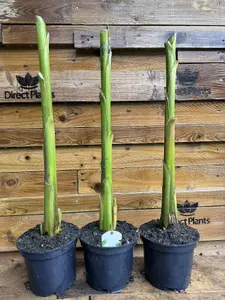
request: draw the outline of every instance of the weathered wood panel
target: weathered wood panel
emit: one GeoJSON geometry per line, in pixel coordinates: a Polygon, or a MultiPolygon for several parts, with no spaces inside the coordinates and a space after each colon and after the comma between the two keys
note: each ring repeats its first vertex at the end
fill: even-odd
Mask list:
{"type": "Polygon", "coordinates": [[[18,0],[14,1],[8,0],[0,0],[0,23],[35,23],[35,16],[38,15],[42,16],[47,23],[53,23],[64,24],[72,22],[72,0],[50,0],[46,1],[38,0],[34,1],[24,0],[18,0]]]}
{"type": "MultiPolygon", "coordinates": [[[[113,146],[113,168],[148,167],[161,167],[163,158],[163,145],[154,144],[152,145],[137,145],[113,146]]],[[[225,143],[205,143],[187,144],[176,144],[176,166],[203,165],[218,165],[224,163],[225,151],[225,143]]],[[[15,149],[0,149],[0,160],[1,172],[13,172],[36,171],[43,171],[43,152],[41,148],[17,148],[15,149]]],[[[57,148],[57,170],[86,169],[100,169],[101,153],[101,148],[94,146],[92,147],[61,147],[57,148]]]]}
{"type": "MultiPolygon", "coordinates": [[[[110,26],[110,44],[112,48],[152,48],[150,49],[159,48],[163,48],[166,41],[176,32],[177,34],[177,48],[224,48],[225,44],[225,27],[223,31],[199,31],[197,26],[195,31],[190,31],[187,27],[183,28],[170,28],[164,27],[158,28],[154,28],[146,26],[110,26]]],[[[100,31],[103,27],[100,28],[95,26],[80,26],[75,29],[74,36],[74,48],[100,48],[100,42],[99,35],[100,31]]]]}
{"type": "Polygon", "coordinates": [[[225,61],[225,53],[223,50],[219,50],[199,51],[201,50],[195,51],[197,50],[193,51],[182,50],[184,51],[179,50],[178,53],[178,59],[179,63],[224,63],[225,61]]]}
{"type": "MultiPolygon", "coordinates": [[[[195,215],[189,218],[190,220],[186,217],[188,223],[193,226],[193,222],[199,223],[194,225],[199,230],[201,237],[201,241],[210,240],[221,240],[225,239],[225,233],[224,229],[225,223],[225,207],[202,207],[197,209],[195,215]]],[[[31,216],[14,216],[0,217],[0,251],[12,251],[16,250],[15,246],[15,242],[19,235],[33,226],[43,221],[43,215],[33,215],[31,216]]],[[[155,209],[151,210],[128,210],[118,212],[118,220],[125,220],[137,226],[152,219],[159,218],[160,213],[160,209],[155,209]]],[[[87,213],[80,213],[64,214],[62,219],[76,224],[81,227],[90,222],[98,219],[98,212],[89,212],[87,213]]],[[[185,217],[181,217],[181,219],[185,219],[185,217]]]]}
{"type": "Polygon", "coordinates": [[[143,24],[166,25],[176,24],[181,25],[219,25],[225,25],[225,21],[224,3],[216,0],[208,1],[204,1],[194,0],[190,1],[180,0],[173,0],[169,1],[163,0],[159,2],[152,0],[136,0],[132,1],[126,0],[113,1],[89,0],[84,1],[80,0],[75,0],[73,3],[73,23],[78,24],[103,24],[107,25],[132,24],[139,25],[143,24]]]}
{"type": "MultiPolygon", "coordinates": [[[[152,167],[148,168],[135,168],[113,169],[113,188],[115,192],[133,192],[156,191],[161,190],[162,182],[162,168],[157,168],[152,167]]],[[[176,168],[176,186],[177,190],[187,190],[213,188],[217,188],[219,189],[224,188],[225,176],[225,169],[223,165],[218,166],[194,166],[182,167],[180,166],[176,168]]],[[[92,194],[100,191],[100,172],[95,170],[83,170],[78,172],[78,192],[81,194],[92,194]]]]}
{"type": "MultiPolygon", "coordinates": [[[[136,50],[129,50],[129,49],[122,52],[114,49],[112,61],[112,70],[147,70],[151,69],[158,70],[165,70],[165,57],[163,51],[152,51],[150,52],[144,49],[136,50]]],[[[100,70],[99,50],[91,53],[87,53],[68,48],[60,48],[52,48],[50,52],[51,71],[85,70],[100,70]]],[[[8,48],[0,48],[0,71],[4,71],[9,72],[13,71],[30,72],[34,72],[39,70],[39,63],[37,49],[23,49],[19,48],[17,49],[6,47],[8,48]]]]}
{"type": "MultiPolygon", "coordinates": [[[[184,32],[184,38],[191,43],[195,43],[202,47],[207,43],[213,46],[211,40],[218,43],[220,48],[223,42],[223,38],[221,42],[220,36],[225,32],[225,27],[221,26],[215,26],[211,27],[203,26],[165,26],[134,26],[130,27],[126,26],[117,26],[120,32],[124,30],[128,36],[135,35],[135,32],[139,32],[141,35],[136,37],[136,42],[143,47],[145,43],[146,48],[157,48],[162,47],[166,37],[162,34],[166,31],[171,33],[176,32],[184,32]],[[193,36],[198,32],[198,36],[202,31],[201,43],[193,40],[193,36]],[[154,36],[154,42],[148,38],[149,32],[157,32],[157,36],[154,36]],[[130,28],[131,32],[127,34],[126,28],[130,28]],[[213,37],[211,32],[215,32],[217,37],[213,37]],[[143,38],[143,33],[146,40],[150,43],[146,43],[143,38]],[[209,32],[210,33],[211,39],[208,38],[209,32]]],[[[86,40],[90,35],[90,39],[94,39],[96,35],[99,35],[101,29],[105,28],[105,26],[91,26],[59,25],[48,25],[48,30],[50,34],[50,45],[66,45],[70,46],[74,45],[74,32],[80,32],[82,29],[85,33],[86,40]],[[95,32],[92,34],[89,32],[95,32]]],[[[4,45],[27,45],[36,44],[36,33],[34,25],[10,25],[2,24],[2,41],[4,45]]],[[[116,29],[115,26],[110,26],[110,30],[111,34],[116,29]]],[[[121,36],[117,36],[118,42],[121,40],[121,36]]],[[[127,39],[124,33],[123,40],[127,39]]]]}
{"type": "MultiPolygon", "coordinates": [[[[116,127],[112,127],[113,137],[113,144],[140,144],[159,143],[163,143],[164,138],[163,131],[163,126],[149,127],[122,127],[118,126],[116,127]]],[[[224,125],[192,125],[190,126],[176,125],[176,143],[188,142],[192,143],[201,142],[218,142],[225,141],[225,129],[224,125]]],[[[91,145],[100,145],[101,141],[101,131],[99,127],[69,127],[65,128],[60,128],[56,129],[56,142],[57,146],[91,145]]],[[[0,129],[0,147],[23,147],[40,146],[43,144],[42,129],[0,129]]]]}
{"type": "MultiPolygon", "coordinates": [[[[43,195],[39,196],[26,196],[11,198],[13,197],[0,198],[0,216],[21,215],[39,214],[43,213],[43,204],[44,202],[43,195]]],[[[115,198],[116,197],[119,210],[145,209],[160,208],[162,199],[161,190],[156,192],[148,192],[126,193],[114,193],[115,198]]],[[[183,204],[187,200],[189,203],[198,202],[198,207],[225,206],[225,188],[221,189],[215,188],[207,188],[204,190],[198,189],[186,191],[177,190],[177,200],[179,204],[183,204]]],[[[58,200],[58,205],[63,212],[75,212],[98,211],[99,207],[99,195],[84,195],[72,193],[69,195],[59,195],[58,200]]]]}
{"type": "MultiPolygon", "coordinates": [[[[125,127],[134,126],[134,119],[135,121],[135,127],[158,126],[164,126],[164,103],[152,103],[113,103],[111,116],[112,120],[112,124],[114,127],[118,126],[125,127]]],[[[196,102],[177,102],[176,107],[176,124],[185,126],[194,125],[221,125],[221,128],[224,123],[225,101],[201,101],[196,102]]],[[[56,128],[81,127],[100,127],[100,106],[96,103],[89,104],[73,103],[69,103],[63,104],[55,103],[53,108],[54,110],[54,119],[56,128]]],[[[41,109],[40,104],[23,104],[9,105],[5,104],[0,106],[0,113],[2,122],[0,122],[0,129],[9,129],[22,128],[32,129],[42,128],[41,109]]]]}
{"type": "MultiPolygon", "coordinates": [[[[2,28],[2,41],[3,45],[28,45],[35,44],[37,43],[36,38],[36,30],[34,25],[4,25],[3,23],[2,28]]],[[[73,33],[75,29],[75,26],[65,25],[59,25],[55,24],[57,25],[50,25],[47,27],[50,35],[50,45],[58,44],[63,45],[72,45],[74,44],[74,40],[73,33]]]]}
{"type": "MultiPolygon", "coordinates": [[[[178,69],[177,76],[177,83],[176,100],[209,100],[211,99],[220,100],[224,99],[225,89],[224,79],[225,77],[224,64],[181,64],[178,69]]],[[[153,101],[164,100],[165,71],[155,70],[122,70],[118,71],[116,69],[112,74],[112,101],[153,101]]],[[[53,94],[53,100],[56,101],[99,102],[100,76],[99,71],[93,70],[70,70],[62,72],[56,71],[51,72],[53,94]]],[[[39,102],[41,97],[39,87],[33,85],[33,82],[26,82],[25,89],[18,80],[18,75],[25,78],[26,73],[22,72],[0,72],[0,102],[10,103],[11,102],[39,102]]],[[[37,71],[31,74],[33,81],[37,75],[37,71]]]]}
{"type": "MultiPolygon", "coordinates": [[[[8,173],[0,173],[0,198],[15,197],[23,197],[42,196],[44,193],[44,172],[33,172],[8,173]]],[[[58,186],[59,194],[64,195],[68,195],[72,193],[77,193],[77,171],[58,171],[58,186]]]]}

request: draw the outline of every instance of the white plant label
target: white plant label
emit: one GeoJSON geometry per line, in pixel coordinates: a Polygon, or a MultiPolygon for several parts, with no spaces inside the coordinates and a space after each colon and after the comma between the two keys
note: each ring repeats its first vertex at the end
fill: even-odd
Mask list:
{"type": "Polygon", "coordinates": [[[122,244],[121,242],[122,238],[122,234],[120,232],[116,231],[109,231],[103,234],[101,240],[102,238],[102,247],[114,247],[121,246],[122,244]]]}

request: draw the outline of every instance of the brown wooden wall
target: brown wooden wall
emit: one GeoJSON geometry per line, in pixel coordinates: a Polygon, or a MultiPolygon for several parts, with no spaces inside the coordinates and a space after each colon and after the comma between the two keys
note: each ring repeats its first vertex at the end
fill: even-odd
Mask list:
{"type": "Polygon", "coordinates": [[[200,230],[202,240],[225,240],[225,53],[223,49],[225,44],[225,1],[203,0],[147,0],[53,0],[44,1],[16,0],[0,0],[1,43],[0,48],[0,251],[15,250],[15,239],[25,230],[41,221],[43,217],[43,168],[40,90],[35,82],[38,70],[38,64],[34,18],[36,13],[42,15],[47,23],[51,38],[51,65],[55,123],[56,129],[59,205],[64,213],[64,218],[81,226],[98,217],[98,194],[100,190],[100,111],[98,95],[100,83],[99,60],[99,31],[108,24],[111,34],[111,42],[113,50],[112,79],[112,121],[114,138],[113,157],[113,188],[119,204],[119,217],[137,225],[159,216],[161,200],[165,69],[164,43],[173,32],[177,32],[178,56],[176,123],[176,175],[177,197],[179,205],[198,202],[198,208],[192,216],[179,216],[200,230]]]}

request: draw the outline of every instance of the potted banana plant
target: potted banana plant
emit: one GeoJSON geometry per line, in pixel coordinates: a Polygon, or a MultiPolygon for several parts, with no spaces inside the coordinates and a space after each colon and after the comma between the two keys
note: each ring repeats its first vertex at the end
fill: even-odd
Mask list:
{"type": "Polygon", "coordinates": [[[34,294],[41,296],[48,296],[54,293],[61,295],[71,286],[76,277],[75,258],[75,248],[79,233],[78,227],[70,223],[61,220],[62,215],[57,203],[57,183],[55,133],[54,124],[52,102],[52,95],[50,73],[49,50],[49,35],[46,30],[46,26],[43,19],[39,16],[36,16],[37,39],[40,69],[39,76],[39,80],[41,92],[42,118],[43,122],[44,150],[44,222],[22,234],[17,241],[17,247],[25,260],[31,289],[34,294]]]}
{"type": "Polygon", "coordinates": [[[200,236],[197,230],[188,226],[178,220],[177,206],[175,188],[175,92],[177,64],[176,57],[176,33],[165,43],[166,59],[166,88],[165,111],[164,140],[163,180],[161,216],[159,220],[153,220],[144,224],[140,228],[140,233],[144,246],[145,275],[148,281],[154,286],[164,290],[170,289],[177,290],[184,290],[189,284],[191,273],[193,256],[193,252],[199,240],[200,236]]]}
{"type": "Polygon", "coordinates": [[[117,221],[117,207],[116,200],[113,195],[112,184],[112,142],[113,138],[111,128],[111,61],[112,53],[110,48],[109,35],[108,30],[103,30],[100,34],[101,77],[100,103],[101,109],[101,188],[100,205],[99,220],[86,225],[81,229],[80,238],[84,251],[87,283],[93,288],[97,290],[101,290],[109,292],[115,292],[123,289],[130,280],[132,267],[133,255],[133,248],[136,243],[138,234],[136,228],[124,221],[117,221]]]}

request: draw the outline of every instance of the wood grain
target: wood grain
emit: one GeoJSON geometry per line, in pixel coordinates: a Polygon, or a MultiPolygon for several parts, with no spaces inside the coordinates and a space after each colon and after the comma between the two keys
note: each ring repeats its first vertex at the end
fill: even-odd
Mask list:
{"type": "MultiPolygon", "coordinates": [[[[163,145],[155,144],[150,145],[119,145],[113,147],[113,168],[152,167],[161,167],[163,158],[163,145]]],[[[225,143],[200,143],[190,144],[182,143],[176,145],[176,166],[220,165],[224,164],[225,150],[225,143]]],[[[36,171],[44,171],[43,160],[43,152],[41,148],[16,148],[14,149],[0,149],[0,158],[1,172],[13,172],[36,171]]],[[[100,169],[101,154],[101,150],[100,146],[81,147],[57,147],[57,170],[65,170],[78,169],[82,170],[91,169],[100,169]]]]}
{"type": "MultiPolygon", "coordinates": [[[[34,25],[9,25],[3,24],[2,27],[2,41],[3,45],[28,45],[37,44],[36,37],[36,30],[34,25]]],[[[55,24],[57,25],[48,25],[47,29],[50,35],[50,45],[72,45],[74,44],[74,40],[73,33],[75,29],[75,27],[74,26],[66,25],[59,25],[55,24]]]]}
{"type": "MultiPolygon", "coordinates": [[[[124,127],[134,127],[134,119],[135,121],[135,127],[145,127],[150,126],[155,127],[164,125],[164,103],[149,103],[113,103],[111,116],[112,120],[112,125],[115,127],[119,126],[124,127]]],[[[221,125],[221,128],[224,123],[225,101],[200,101],[196,102],[176,102],[176,124],[185,126],[194,125],[221,125]]],[[[98,103],[87,104],[75,103],[68,103],[64,104],[54,103],[54,119],[56,128],[82,127],[100,127],[100,107],[98,103]]],[[[41,107],[39,103],[37,104],[20,104],[10,105],[5,104],[0,106],[0,113],[2,122],[0,122],[0,129],[11,129],[20,128],[35,129],[42,128],[41,107]]]]}
{"type": "Polygon", "coordinates": [[[179,63],[224,63],[225,61],[225,52],[222,50],[213,50],[203,51],[197,50],[193,51],[183,50],[178,50],[178,59],[179,63]]]}
{"type": "Polygon", "coordinates": [[[94,1],[90,0],[83,1],[81,0],[75,0],[73,3],[73,24],[88,24],[95,25],[100,24],[111,25],[113,24],[118,25],[122,24],[131,25],[139,25],[143,24],[150,25],[170,25],[174,24],[179,25],[225,25],[225,15],[223,2],[219,2],[215,0],[209,1],[203,1],[195,0],[191,1],[179,0],[163,1],[157,2],[153,0],[150,1],[146,0],[135,0],[131,2],[129,0],[109,1],[102,2],[101,0],[94,1]]]}
{"type": "MultiPolygon", "coordinates": [[[[163,48],[166,41],[176,32],[177,34],[177,48],[188,48],[186,49],[195,48],[224,48],[225,44],[225,31],[199,31],[197,26],[195,31],[189,30],[188,27],[181,28],[171,27],[170,28],[164,27],[153,28],[148,26],[110,26],[110,44],[112,48],[148,48],[152,49],[163,48]]],[[[100,48],[100,42],[99,38],[100,30],[104,27],[90,26],[77,26],[74,33],[74,48],[100,48]]]]}
{"type": "MultiPolygon", "coordinates": [[[[162,47],[162,41],[167,37],[162,33],[169,32],[172,34],[174,32],[184,32],[184,36],[186,43],[198,45],[202,47],[208,43],[213,47],[212,42],[213,41],[220,44],[222,43],[220,37],[224,32],[224,26],[218,26],[209,27],[205,26],[190,26],[191,22],[188,26],[136,26],[121,26],[117,26],[117,30],[120,35],[117,35],[118,42],[123,43],[122,41],[121,33],[127,32],[126,33],[129,37],[133,36],[138,44],[147,48],[157,48],[162,47]],[[152,32],[157,32],[157,35],[154,35],[154,42],[147,36],[152,32]],[[201,44],[199,40],[194,40],[193,37],[197,35],[201,35],[201,44]],[[148,45],[144,40],[144,36],[149,41],[148,45]],[[125,29],[130,28],[131,33],[125,29]],[[213,31],[216,36],[211,35],[213,31]],[[140,36],[136,36],[135,33],[140,34],[140,36]]],[[[77,33],[83,31],[85,36],[84,41],[90,36],[89,41],[96,38],[97,34],[99,38],[100,30],[105,28],[105,26],[98,26],[95,22],[95,26],[63,25],[48,25],[48,30],[50,34],[50,45],[61,45],[74,46],[74,32],[77,37],[77,33]],[[89,33],[93,32],[93,34],[89,33]]],[[[19,24],[15,25],[11,24],[10,25],[2,24],[2,41],[4,45],[31,45],[36,44],[36,33],[34,25],[23,25],[19,24]]],[[[116,30],[115,26],[110,26],[110,33],[112,29],[116,30]]],[[[123,39],[126,40],[127,38],[124,33],[123,39]]],[[[182,43],[182,36],[180,36],[180,40],[182,43]]],[[[128,41],[132,42],[130,37],[128,41]]],[[[135,44],[133,43],[135,48],[135,44]]]]}
{"type": "MultiPolygon", "coordinates": [[[[8,251],[12,251],[16,250],[15,246],[15,242],[19,235],[33,226],[43,221],[43,215],[33,215],[31,216],[12,216],[0,217],[0,252],[8,251]]],[[[200,224],[194,226],[199,230],[201,237],[201,241],[212,240],[221,240],[225,239],[224,227],[225,213],[225,207],[202,207],[196,210],[194,217],[196,219],[201,219],[200,224]],[[203,224],[204,219],[209,219],[210,224],[203,224]]],[[[125,220],[130,223],[133,223],[134,225],[139,227],[141,224],[148,221],[159,217],[160,211],[159,209],[154,209],[150,210],[135,210],[131,211],[123,210],[118,212],[118,220],[125,220]]],[[[64,214],[63,219],[78,225],[79,228],[90,222],[98,219],[98,212],[89,212],[87,213],[80,213],[64,214]]],[[[192,215],[190,222],[193,222],[193,216],[192,215]]],[[[192,224],[189,225],[193,226],[192,224]]]]}
{"type": "Polygon", "coordinates": [[[22,0],[10,1],[12,0],[1,0],[0,3],[1,8],[0,19],[0,23],[35,23],[35,16],[39,15],[43,17],[46,23],[53,23],[66,24],[71,23],[72,19],[72,13],[71,15],[72,7],[72,0],[51,0],[47,1],[37,0],[36,1],[22,0]]]}
{"type": "MultiPolygon", "coordinates": [[[[135,168],[113,169],[113,186],[114,192],[138,192],[157,191],[161,190],[162,182],[162,168],[157,168],[152,167],[148,168],[135,168]]],[[[176,190],[189,190],[211,188],[217,188],[219,189],[224,188],[225,174],[224,165],[219,166],[196,166],[180,167],[176,168],[176,190]]],[[[100,191],[100,172],[95,170],[83,170],[78,172],[78,192],[81,194],[92,194],[100,191]]]]}
{"type": "MultiPolygon", "coordinates": [[[[165,57],[163,51],[152,51],[150,52],[144,49],[136,50],[129,50],[129,49],[122,52],[118,50],[113,50],[112,70],[147,70],[151,69],[158,70],[165,70],[165,57]]],[[[92,51],[91,53],[83,51],[76,51],[75,49],[67,48],[60,48],[52,48],[50,52],[51,71],[85,70],[100,70],[99,51],[92,51]]],[[[10,47],[5,48],[1,47],[0,50],[0,71],[10,72],[12,71],[17,72],[32,72],[37,71],[38,73],[39,67],[38,54],[36,49],[8,48],[10,47]]]]}
{"type": "MultiPolygon", "coordinates": [[[[0,216],[41,214],[43,211],[43,195],[39,196],[29,196],[23,195],[20,197],[8,197],[7,193],[3,198],[0,199],[0,216]]],[[[135,209],[139,210],[144,209],[161,208],[161,200],[162,198],[161,191],[153,192],[124,193],[114,193],[115,198],[116,197],[119,210],[131,210],[135,209]]],[[[220,206],[225,205],[225,188],[220,189],[216,188],[207,188],[203,190],[199,189],[189,190],[177,190],[177,199],[178,203],[182,204],[188,201],[189,203],[198,202],[198,207],[205,206],[203,207],[220,206]]],[[[79,212],[98,211],[99,207],[99,195],[82,195],[71,192],[71,195],[59,194],[58,201],[58,205],[63,212],[79,212]]]]}
{"type": "MultiPolygon", "coordinates": [[[[112,127],[113,137],[113,145],[128,144],[148,144],[163,143],[164,138],[163,133],[163,126],[149,127],[122,127],[118,126],[116,127],[112,127]]],[[[182,125],[177,125],[176,130],[176,143],[188,142],[192,143],[201,142],[218,142],[225,141],[225,129],[224,125],[192,125],[188,126],[182,125]]],[[[56,142],[57,146],[94,145],[100,145],[101,141],[101,133],[99,127],[70,127],[66,128],[60,128],[56,129],[56,142]]],[[[0,129],[0,147],[21,147],[42,146],[43,142],[42,133],[42,129],[0,129]]]]}
{"type": "MultiPolygon", "coordinates": [[[[224,64],[181,64],[178,69],[177,76],[177,84],[176,99],[180,101],[189,100],[208,100],[212,99],[219,100],[224,100],[225,86],[224,81],[225,77],[224,64]]],[[[116,70],[112,72],[112,102],[125,101],[163,101],[165,97],[164,91],[165,81],[165,70],[116,70]]],[[[100,72],[96,70],[70,70],[66,71],[51,71],[52,85],[52,89],[55,96],[52,101],[99,102],[100,76],[100,72]]],[[[23,77],[27,74],[24,72],[0,72],[0,102],[8,103],[21,102],[40,102],[40,92],[39,87],[28,90],[21,87],[17,80],[18,75],[23,77]],[[14,96],[10,96],[10,93],[14,93],[14,96]]],[[[37,76],[37,72],[32,72],[31,76],[37,76]]]]}
{"type": "MultiPolygon", "coordinates": [[[[0,198],[4,198],[9,197],[9,198],[20,197],[24,197],[43,196],[44,190],[44,173],[35,171],[35,172],[6,173],[0,173],[0,198]]],[[[77,193],[77,171],[59,171],[57,177],[58,175],[58,188],[59,194],[64,195],[68,195],[72,193],[77,193]]]]}
{"type": "MultiPolygon", "coordinates": [[[[114,144],[163,143],[164,103],[153,103],[149,104],[145,103],[113,103],[112,108],[112,121],[114,136],[114,144]]],[[[176,128],[177,142],[225,141],[224,119],[225,101],[213,102],[208,101],[206,102],[178,102],[176,106],[176,128]]],[[[100,111],[99,104],[77,104],[73,103],[61,104],[54,104],[54,112],[57,142],[58,145],[100,145],[100,111]]],[[[0,105],[0,112],[2,121],[0,124],[0,147],[19,147],[40,146],[42,143],[42,132],[41,109],[40,104],[26,104],[6,105],[0,105]]]]}

